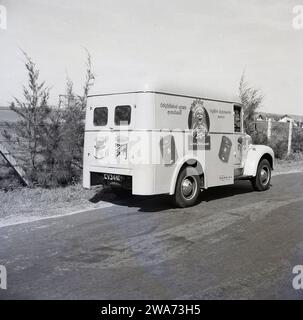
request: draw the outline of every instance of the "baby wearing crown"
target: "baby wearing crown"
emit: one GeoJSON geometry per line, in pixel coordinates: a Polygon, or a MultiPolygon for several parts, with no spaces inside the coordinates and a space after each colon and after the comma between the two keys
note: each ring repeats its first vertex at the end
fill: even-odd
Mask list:
{"type": "Polygon", "coordinates": [[[206,117],[205,110],[203,104],[203,102],[198,101],[195,106],[193,112],[193,138],[198,140],[199,139],[203,138],[207,135],[208,131],[207,125],[206,122],[206,117]]]}

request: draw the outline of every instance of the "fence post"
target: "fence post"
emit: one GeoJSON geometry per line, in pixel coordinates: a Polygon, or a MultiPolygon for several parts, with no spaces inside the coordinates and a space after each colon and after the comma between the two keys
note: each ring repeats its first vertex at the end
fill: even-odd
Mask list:
{"type": "Polygon", "coordinates": [[[290,155],[291,151],[292,137],[293,124],[293,120],[290,120],[289,125],[288,143],[287,155],[290,155]]]}
{"type": "Polygon", "coordinates": [[[272,120],[270,117],[268,120],[267,135],[268,140],[270,140],[271,136],[272,128],[272,120]]]}

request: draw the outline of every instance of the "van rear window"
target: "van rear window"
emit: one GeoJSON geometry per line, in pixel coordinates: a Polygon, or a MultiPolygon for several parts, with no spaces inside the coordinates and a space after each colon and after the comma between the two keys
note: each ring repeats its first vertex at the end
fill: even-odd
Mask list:
{"type": "Polygon", "coordinates": [[[131,120],[131,106],[127,105],[122,105],[120,106],[116,106],[115,111],[115,118],[114,116],[115,121],[115,125],[129,125],[131,120]]]}
{"type": "Polygon", "coordinates": [[[94,113],[93,122],[95,126],[103,126],[107,125],[108,119],[108,108],[106,107],[98,107],[94,109],[94,113]]]}

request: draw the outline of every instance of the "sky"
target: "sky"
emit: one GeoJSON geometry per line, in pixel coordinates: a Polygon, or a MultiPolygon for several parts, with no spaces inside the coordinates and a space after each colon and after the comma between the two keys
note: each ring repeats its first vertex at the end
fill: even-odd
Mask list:
{"type": "Polygon", "coordinates": [[[22,86],[27,81],[21,49],[27,52],[35,62],[40,71],[40,76],[51,88],[51,103],[58,104],[58,96],[65,92],[66,77],[69,76],[74,82],[76,91],[80,94],[85,74],[86,49],[91,53],[93,68],[96,79],[92,93],[101,93],[130,90],[152,89],[217,98],[234,96],[238,94],[239,81],[244,70],[247,82],[252,86],[261,90],[265,97],[261,111],[287,114],[303,114],[303,29],[297,31],[291,26],[294,17],[293,6],[303,4],[303,0],[218,0],[214,1],[198,0],[96,0],[87,1],[73,0],[0,0],[0,4],[7,8],[7,30],[0,30],[0,106],[8,105],[14,96],[22,98],[22,86]]]}

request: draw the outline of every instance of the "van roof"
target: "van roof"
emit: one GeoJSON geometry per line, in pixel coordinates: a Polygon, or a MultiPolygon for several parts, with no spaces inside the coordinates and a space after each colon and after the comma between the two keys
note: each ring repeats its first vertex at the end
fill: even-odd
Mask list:
{"type": "Polygon", "coordinates": [[[223,102],[228,103],[232,103],[236,104],[241,105],[241,101],[240,101],[239,97],[234,97],[226,99],[224,98],[217,98],[219,99],[195,95],[180,94],[171,92],[158,91],[154,90],[140,90],[136,91],[132,91],[116,92],[110,93],[92,94],[87,96],[90,97],[104,96],[117,95],[130,94],[147,93],[151,93],[167,95],[173,96],[190,98],[197,99],[201,99],[211,101],[223,102]]]}

